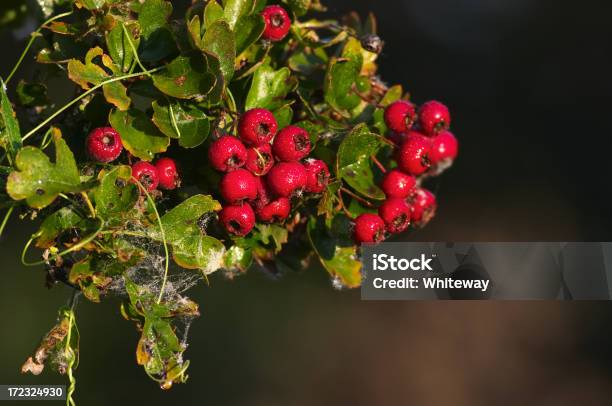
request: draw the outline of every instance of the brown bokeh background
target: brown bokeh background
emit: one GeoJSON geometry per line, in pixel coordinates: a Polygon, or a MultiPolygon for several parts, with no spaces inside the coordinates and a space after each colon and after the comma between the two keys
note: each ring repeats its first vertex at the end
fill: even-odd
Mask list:
{"type": "MultiPolygon", "coordinates": [[[[200,303],[203,315],[192,326],[187,356],[192,361],[189,383],[162,393],[135,364],[134,353],[137,337],[132,325],[120,318],[116,299],[99,305],[81,303],[77,313],[82,337],[77,399],[82,406],[141,404],[222,405],[403,404],[426,405],[609,405],[612,400],[611,304],[607,303],[496,303],[488,302],[384,303],[360,302],[359,292],[334,292],[324,271],[316,267],[300,274],[289,274],[277,281],[256,270],[232,282],[215,276],[210,287],[196,287],[190,295],[200,303]]],[[[606,1],[454,0],[405,0],[401,1],[327,0],[331,14],[372,10],[379,16],[380,33],[387,45],[381,59],[381,76],[390,83],[402,83],[418,102],[437,97],[448,103],[454,114],[453,128],[461,142],[461,156],[455,167],[433,186],[438,192],[441,205],[438,216],[428,229],[406,238],[429,241],[609,241],[611,229],[608,139],[612,133],[610,118],[612,27],[608,22],[612,4],[606,1]]],[[[35,227],[26,222],[12,222],[0,243],[0,308],[3,314],[0,330],[0,383],[62,383],[64,378],[45,372],[41,377],[19,376],[19,366],[54,320],[57,310],[70,294],[65,288],[44,289],[42,269],[21,267],[17,254],[35,227]]],[[[17,58],[34,20],[31,16],[17,25],[2,29],[0,72],[4,76],[17,58]]]]}

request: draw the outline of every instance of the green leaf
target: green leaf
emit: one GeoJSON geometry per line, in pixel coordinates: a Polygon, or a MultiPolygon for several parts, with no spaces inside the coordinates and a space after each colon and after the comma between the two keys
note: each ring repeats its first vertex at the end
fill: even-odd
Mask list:
{"type": "Polygon", "coordinates": [[[273,113],[278,124],[278,129],[282,129],[291,124],[293,117],[293,111],[290,105],[285,105],[278,109],[276,109],[273,113]]]}
{"type": "Polygon", "coordinates": [[[173,8],[171,2],[160,0],[146,0],[142,6],[138,18],[138,22],[141,29],[141,37],[142,41],[140,53],[141,60],[148,62],[156,62],[176,54],[177,50],[176,43],[173,37],[168,21],[172,13],[173,8]]]}
{"type": "Polygon", "coordinates": [[[357,247],[353,243],[349,236],[348,227],[350,221],[345,215],[337,215],[332,222],[336,228],[340,229],[340,232],[332,232],[326,225],[325,220],[321,217],[311,217],[308,223],[307,231],[310,242],[321,263],[331,276],[339,281],[344,286],[350,288],[360,287],[362,278],[361,273],[361,264],[357,259],[357,247]]]}
{"type": "Polygon", "coordinates": [[[292,54],[288,61],[288,66],[294,71],[299,72],[305,75],[310,75],[319,70],[324,70],[329,60],[328,56],[323,48],[306,48],[292,54]]]}
{"type": "Polygon", "coordinates": [[[127,72],[134,61],[134,52],[132,47],[130,44],[130,38],[135,49],[138,49],[140,42],[140,37],[136,38],[135,33],[138,33],[140,29],[137,22],[133,22],[125,25],[125,31],[121,23],[119,23],[110,31],[106,33],[106,42],[109,53],[112,59],[119,67],[122,72],[127,72]],[[128,35],[125,34],[127,30],[128,35]]]}
{"type": "Polygon", "coordinates": [[[359,105],[362,101],[360,97],[354,91],[353,87],[359,78],[363,62],[363,58],[361,46],[357,39],[351,38],[345,46],[341,58],[332,58],[329,65],[324,84],[325,101],[336,110],[348,118],[349,114],[348,111],[353,109],[359,105]]]}
{"type": "Polygon", "coordinates": [[[206,58],[200,53],[193,53],[188,56],[179,56],[167,65],[163,71],[157,74],[153,75],[153,83],[159,90],[168,95],[174,97],[184,99],[200,98],[206,96],[214,87],[216,79],[209,69],[206,58]]]}
{"type": "Polygon", "coordinates": [[[234,30],[239,20],[242,16],[250,14],[252,12],[254,5],[254,0],[224,0],[224,15],[225,19],[228,23],[231,30],[234,30]]]}
{"type": "Polygon", "coordinates": [[[210,122],[205,113],[201,110],[194,106],[186,105],[177,102],[173,103],[154,101],[152,105],[154,112],[153,117],[153,121],[162,133],[172,138],[178,138],[180,145],[186,148],[194,148],[200,145],[207,139],[210,132],[210,122]]]}
{"type": "Polygon", "coordinates": [[[4,82],[0,80],[0,145],[6,152],[10,162],[13,162],[18,152],[22,146],[22,140],[18,122],[17,121],[10,101],[6,93],[4,82]]]}
{"type": "Polygon", "coordinates": [[[56,154],[55,163],[51,163],[50,158],[39,149],[31,146],[27,146],[21,149],[17,155],[15,162],[16,170],[9,175],[7,183],[7,191],[13,200],[25,200],[31,207],[39,209],[45,207],[54,201],[57,196],[61,193],[77,192],[82,190],[80,179],[74,156],[63,139],[59,130],[54,127],[53,132],[56,154]]]}
{"type": "Polygon", "coordinates": [[[329,184],[328,185],[318,205],[317,210],[317,215],[324,215],[326,219],[330,219],[334,216],[335,212],[334,207],[338,203],[339,199],[337,194],[342,185],[342,181],[336,181],[329,184]]]}
{"type": "Polygon", "coordinates": [[[224,11],[222,6],[215,0],[209,1],[204,10],[204,26],[209,27],[218,20],[224,17],[224,11]]]}
{"type": "Polygon", "coordinates": [[[107,0],[77,0],[78,4],[79,3],[87,9],[90,10],[94,10],[102,8],[105,4],[107,0]]]}
{"type": "Polygon", "coordinates": [[[236,241],[235,244],[228,249],[225,254],[224,261],[224,265],[226,269],[231,270],[238,270],[243,272],[247,270],[251,265],[253,261],[253,255],[251,247],[247,246],[247,244],[241,244],[240,241],[236,241]]]}
{"type": "Polygon", "coordinates": [[[82,220],[82,217],[70,207],[64,207],[48,216],[41,225],[37,234],[36,246],[41,249],[48,248],[54,245],[56,238],[66,231],[76,227],[82,220]]]}
{"type": "Polygon", "coordinates": [[[285,67],[275,71],[270,65],[262,65],[257,70],[254,75],[252,84],[247,96],[245,109],[248,110],[255,108],[262,108],[270,110],[274,110],[282,106],[288,93],[294,89],[297,83],[295,78],[291,77],[291,71],[285,67]]]}
{"type": "Polygon", "coordinates": [[[265,22],[262,16],[258,14],[242,17],[235,28],[236,44],[236,54],[239,55],[260,38],[265,28],[265,22]]]}
{"type": "Polygon", "coordinates": [[[274,224],[258,224],[257,227],[258,235],[256,235],[261,241],[264,245],[268,245],[273,243],[275,248],[275,252],[277,253],[281,251],[283,244],[287,243],[288,239],[288,231],[286,227],[281,226],[274,224]]]}
{"type": "Polygon", "coordinates": [[[121,165],[108,170],[102,170],[98,176],[100,182],[98,187],[94,190],[94,196],[96,211],[98,215],[107,221],[113,219],[121,223],[124,214],[134,207],[139,195],[138,187],[135,184],[130,182],[131,178],[131,169],[129,166],[121,165]]]}
{"type": "Polygon", "coordinates": [[[228,23],[222,20],[218,20],[207,28],[202,40],[202,49],[215,56],[219,59],[225,82],[229,83],[234,73],[234,64],[236,56],[236,44],[234,35],[228,23]]]}
{"type": "Polygon", "coordinates": [[[114,110],[110,113],[109,120],[110,124],[119,133],[125,148],[133,155],[140,159],[148,161],[152,160],[157,153],[165,152],[170,142],[170,138],[161,133],[146,114],[136,109],[131,109],[127,111],[114,110]]]}
{"type": "MultiPolygon", "coordinates": [[[[208,216],[217,211],[221,210],[221,205],[209,196],[197,195],[186,200],[162,216],[161,221],[164,229],[166,241],[173,247],[173,258],[178,265],[187,269],[200,269],[206,274],[212,273],[221,268],[225,249],[222,243],[214,238],[203,234],[198,222],[203,216],[208,216]]],[[[158,225],[152,229],[152,238],[161,239],[161,235],[158,225]]]]}
{"type": "Polygon", "coordinates": [[[48,105],[50,102],[47,96],[47,88],[44,84],[40,83],[28,83],[22,80],[18,83],[16,91],[18,102],[21,106],[30,107],[40,107],[48,105]]]}
{"type": "Polygon", "coordinates": [[[366,124],[360,124],[351,131],[342,142],[338,148],[337,163],[337,174],[354,189],[361,194],[366,197],[379,200],[383,200],[385,196],[381,189],[377,186],[372,169],[371,157],[376,155],[383,146],[387,145],[385,140],[381,137],[370,132],[366,124]]]}
{"type": "MultiPolygon", "coordinates": [[[[79,85],[85,90],[91,89],[91,85],[98,85],[112,77],[104,68],[94,62],[94,58],[100,57],[103,66],[111,71],[115,74],[121,73],[120,68],[114,64],[110,56],[106,55],[100,47],[95,47],[88,51],[85,58],[85,63],[75,59],[70,60],[68,64],[68,75],[70,79],[79,85]]],[[[114,105],[121,110],[127,110],[131,104],[131,100],[127,95],[127,89],[121,82],[117,81],[103,85],[103,92],[108,102],[114,105]]]]}

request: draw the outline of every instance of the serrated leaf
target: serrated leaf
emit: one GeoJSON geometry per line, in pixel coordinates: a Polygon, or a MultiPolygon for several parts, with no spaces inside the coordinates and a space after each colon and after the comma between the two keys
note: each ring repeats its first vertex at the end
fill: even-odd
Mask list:
{"type": "Polygon", "coordinates": [[[94,192],[94,198],[96,211],[99,216],[109,222],[122,222],[122,215],[129,211],[135,204],[138,198],[139,194],[137,186],[130,182],[131,178],[131,167],[123,165],[114,167],[109,170],[102,170],[98,176],[99,185],[94,192]]]}
{"type": "MultiPolygon", "coordinates": [[[[221,210],[221,204],[209,196],[196,195],[183,202],[162,216],[161,221],[164,229],[166,241],[172,246],[173,258],[178,265],[187,269],[201,269],[205,274],[209,274],[221,268],[225,249],[222,243],[214,238],[203,234],[198,222],[203,216],[210,215],[214,212],[221,210]]],[[[152,238],[161,239],[161,234],[158,227],[152,227],[152,238]]]]}
{"type": "Polygon", "coordinates": [[[141,42],[140,56],[143,61],[148,62],[156,62],[176,54],[177,50],[176,44],[169,25],[168,20],[172,14],[173,7],[170,2],[162,0],[146,0],[142,5],[138,18],[138,22],[141,29],[141,42]]]}
{"type": "Polygon", "coordinates": [[[287,243],[288,239],[288,232],[287,228],[274,224],[257,224],[257,233],[256,237],[260,239],[260,241],[265,245],[274,244],[274,250],[277,254],[282,248],[283,244],[287,243]]]}
{"type": "Polygon", "coordinates": [[[77,192],[82,190],[80,179],[74,156],[63,139],[59,130],[54,127],[53,132],[56,154],[55,163],[51,162],[48,156],[40,149],[30,146],[23,147],[16,156],[15,165],[17,169],[10,174],[7,181],[7,191],[13,200],[25,200],[31,207],[39,209],[45,207],[54,201],[59,194],[77,192]]]}
{"type": "Polygon", "coordinates": [[[324,84],[325,101],[337,111],[345,116],[349,116],[348,111],[353,109],[359,105],[362,100],[355,92],[353,88],[359,78],[363,63],[363,58],[361,46],[357,39],[351,38],[345,46],[341,58],[334,58],[330,61],[324,84]]]}
{"type": "Polygon", "coordinates": [[[282,106],[288,93],[294,89],[297,83],[295,78],[291,77],[291,71],[285,67],[275,71],[270,65],[262,65],[257,70],[254,75],[251,87],[247,96],[245,108],[247,110],[255,108],[262,108],[270,110],[274,110],[282,106]]]}
{"type": "Polygon", "coordinates": [[[225,20],[218,20],[207,28],[201,43],[202,49],[215,56],[219,59],[222,73],[227,84],[230,81],[234,73],[234,64],[236,56],[236,44],[233,31],[225,20]]]}
{"type": "Polygon", "coordinates": [[[153,121],[162,133],[172,138],[178,138],[180,145],[186,148],[194,148],[202,144],[208,138],[210,131],[210,121],[204,112],[194,106],[184,105],[180,103],[173,103],[154,101],[152,105],[154,112],[153,117],[153,121]]]}
{"type": "Polygon", "coordinates": [[[376,155],[381,148],[386,145],[385,139],[371,132],[366,124],[360,124],[353,129],[345,138],[340,145],[338,149],[337,162],[336,168],[338,177],[342,178],[346,182],[354,189],[365,197],[380,200],[384,199],[385,196],[381,189],[377,186],[372,169],[372,162],[371,157],[376,155]]]}
{"type": "Polygon", "coordinates": [[[111,125],[120,135],[123,144],[126,150],[136,157],[148,161],[152,160],[157,153],[165,152],[170,142],[170,138],[161,133],[146,114],[136,109],[131,109],[127,111],[113,110],[108,118],[111,125]]]}
{"type": "Polygon", "coordinates": [[[170,96],[182,99],[200,98],[206,96],[213,88],[216,82],[216,78],[209,70],[208,64],[205,56],[200,53],[193,53],[188,56],[180,56],[170,62],[162,72],[153,75],[153,83],[157,89],[170,96]]]}
{"type": "MultiPolygon", "coordinates": [[[[120,69],[108,55],[104,54],[103,50],[99,46],[89,50],[85,57],[85,63],[75,59],[70,60],[68,64],[68,75],[70,79],[86,90],[90,89],[92,85],[98,85],[112,77],[104,68],[94,62],[94,59],[99,57],[104,67],[110,70],[115,74],[121,73],[120,69]]],[[[127,95],[127,89],[121,82],[117,81],[103,85],[103,92],[108,102],[114,105],[121,110],[127,110],[131,104],[131,100],[127,95]]]]}
{"type": "Polygon", "coordinates": [[[10,162],[14,162],[16,155],[23,145],[19,125],[16,118],[10,101],[6,93],[4,82],[0,80],[0,145],[6,152],[10,162]]]}
{"type": "Polygon", "coordinates": [[[117,24],[112,30],[106,33],[106,42],[109,53],[112,59],[119,67],[122,72],[127,72],[134,61],[134,52],[132,47],[130,44],[130,39],[136,50],[138,49],[140,42],[140,38],[133,34],[139,32],[140,28],[136,22],[131,22],[130,24],[126,24],[124,29],[121,23],[117,24]]]}
{"type": "Polygon", "coordinates": [[[254,0],[224,0],[224,19],[228,22],[230,29],[234,30],[240,18],[245,15],[250,14],[253,9],[254,5],[254,0]]]}
{"type": "MultiPolygon", "coordinates": [[[[325,220],[321,217],[312,217],[309,221],[307,226],[308,236],[312,246],[320,261],[323,266],[333,278],[337,278],[342,285],[349,288],[356,288],[360,286],[362,278],[361,273],[361,264],[357,259],[357,248],[344,232],[340,233],[332,233],[330,229],[326,226],[325,220]]],[[[350,221],[343,215],[337,215],[334,219],[340,226],[345,225],[350,221]]]]}

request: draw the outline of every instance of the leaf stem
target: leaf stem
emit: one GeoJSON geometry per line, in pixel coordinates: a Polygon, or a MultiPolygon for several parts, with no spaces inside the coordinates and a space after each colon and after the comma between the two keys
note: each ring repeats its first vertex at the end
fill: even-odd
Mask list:
{"type": "Polygon", "coordinates": [[[10,81],[19,68],[41,30],[48,24],[61,18],[71,15],[74,12],[70,11],[65,13],[59,14],[49,19],[39,26],[35,32],[31,34],[29,41],[17,62],[10,73],[5,81],[6,86],[10,81]]]}
{"type": "Polygon", "coordinates": [[[134,59],[135,59],[138,65],[142,70],[148,76],[151,77],[151,73],[147,71],[147,70],[143,65],[139,58],[137,50],[134,43],[132,41],[131,36],[126,27],[124,23],[122,22],[121,24],[125,35],[132,50],[134,55],[134,59]]]}
{"type": "Polygon", "coordinates": [[[15,207],[15,205],[11,205],[7,211],[0,226],[0,237],[1,237],[7,224],[9,219],[13,212],[15,207]]]}
{"type": "MultiPolygon", "coordinates": [[[[62,257],[68,254],[79,250],[91,242],[100,235],[105,224],[100,218],[100,225],[98,229],[92,234],[88,237],[82,240],[78,243],[71,247],[55,255],[55,256],[62,257]]],[[[34,262],[27,262],[25,257],[29,248],[33,242],[35,238],[39,237],[39,233],[36,233],[30,238],[24,247],[22,251],[21,257],[21,261],[24,266],[34,266],[43,265],[49,261],[45,260],[34,262]]]]}
{"type": "Polygon", "coordinates": [[[349,189],[342,187],[340,190],[340,192],[348,194],[348,195],[362,203],[368,207],[372,208],[374,205],[372,203],[349,190],[349,189]]]}
{"type": "Polygon", "coordinates": [[[145,72],[139,72],[131,74],[124,75],[112,78],[98,84],[80,95],[58,110],[29,132],[22,137],[23,142],[24,141],[33,135],[52,121],[58,116],[66,110],[90,94],[107,84],[144,75],[153,73],[165,68],[166,67],[157,67],[159,68],[152,69],[145,72]]]}
{"type": "Polygon", "coordinates": [[[88,195],[87,196],[87,192],[84,191],[80,193],[86,203],[87,206],[92,216],[92,218],[96,218],[97,217],[96,212],[88,195]]]}
{"type": "Polygon", "coordinates": [[[372,160],[381,171],[384,174],[388,173],[387,172],[387,170],[376,157],[377,156],[373,155],[371,157],[372,160]]]}

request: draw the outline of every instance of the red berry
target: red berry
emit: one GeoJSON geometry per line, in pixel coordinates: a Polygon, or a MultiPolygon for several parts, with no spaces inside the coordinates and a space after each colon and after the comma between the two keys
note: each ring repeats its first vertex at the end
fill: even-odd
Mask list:
{"type": "Polygon", "coordinates": [[[427,138],[422,136],[414,135],[407,139],[400,148],[398,155],[398,165],[401,170],[409,174],[416,176],[421,175],[429,169],[431,165],[430,159],[431,149],[431,141],[427,138]]]}
{"type": "Polygon", "coordinates": [[[248,145],[258,145],[268,143],[270,143],[276,134],[278,127],[277,121],[272,113],[268,110],[258,108],[247,111],[242,116],[239,122],[239,127],[238,129],[239,135],[243,142],[248,145]]]}
{"type": "Polygon", "coordinates": [[[285,38],[289,31],[291,26],[291,20],[285,9],[277,5],[272,5],[266,7],[262,12],[265,22],[265,29],[263,33],[263,38],[274,42],[279,41],[285,38]]]}
{"type": "Polygon", "coordinates": [[[291,204],[289,198],[281,197],[256,210],[257,218],[261,221],[265,223],[269,223],[278,222],[285,220],[289,216],[291,209],[291,204]]]}
{"type": "Polygon", "coordinates": [[[280,162],[275,165],[267,175],[266,180],[271,192],[277,196],[290,198],[294,196],[300,195],[307,185],[307,175],[306,170],[303,165],[298,162],[280,162]]]}
{"type": "Polygon", "coordinates": [[[295,126],[288,126],[281,130],[275,138],[273,144],[273,150],[274,154],[279,160],[287,162],[298,161],[308,156],[311,150],[311,145],[308,133],[302,128],[295,126]]]}
{"type": "Polygon", "coordinates": [[[438,133],[449,129],[451,122],[451,117],[448,108],[442,103],[435,101],[429,101],[422,105],[419,111],[419,121],[421,129],[428,135],[432,136],[438,133]]]}
{"type": "Polygon", "coordinates": [[[431,161],[433,165],[437,165],[439,163],[452,161],[458,156],[458,141],[452,133],[448,131],[443,131],[432,139],[432,150],[430,156],[431,161]]]}
{"type": "Polygon", "coordinates": [[[224,175],[220,183],[220,191],[221,195],[226,202],[233,205],[239,204],[246,200],[255,200],[257,197],[258,187],[258,183],[255,176],[245,169],[238,169],[224,175]]]}
{"type": "Polygon", "coordinates": [[[245,168],[255,175],[258,176],[263,176],[267,174],[274,164],[274,159],[272,155],[272,150],[270,144],[264,144],[254,147],[248,148],[245,168]]]}
{"type": "Polygon", "coordinates": [[[222,172],[228,172],[234,170],[243,166],[247,158],[247,150],[243,143],[236,137],[225,135],[215,141],[211,144],[208,152],[208,156],[211,166],[215,169],[222,172]]]}
{"type": "Polygon", "coordinates": [[[157,170],[155,166],[148,162],[143,161],[139,161],[132,165],[132,178],[136,179],[148,192],[152,191],[156,189],[159,183],[159,178],[157,170]]]}
{"type": "Polygon", "coordinates": [[[326,188],[329,182],[330,177],[330,173],[327,165],[323,161],[314,159],[310,159],[305,162],[304,166],[306,170],[307,174],[307,180],[306,191],[310,193],[322,193],[326,188]]]}
{"type": "Polygon", "coordinates": [[[385,174],[381,184],[381,187],[387,198],[398,198],[405,199],[414,193],[416,185],[416,179],[412,176],[404,173],[398,170],[391,170],[385,174]]]}
{"type": "Polygon", "coordinates": [[[159,186],[163,189],[170,190],[174,190],[175,188],[180,186],[180,180],[176,166],[175,161],[169,158],[164,157],[158,160],[155,165],[157,172],[159,180],[159,186]]]}
{"type": "Polygon", "coordinates": [[[392,198],[385,201],[378,209],[379,216],[382,218],[386,225],[387,229],[390,233],[400,233],[404,231],[409,227],[411,218],[411,209],[404,199],[400,198],[392,198]]]}
{"type": "Polygon", "coordinates": [[[416,119],[416,110],[413,104],[404,100],[400,100],[391,104],[385,109],[384,118],[386,124],[388,128],[397,133],[403,133],[409,131],[413,125],[416,119]]]}
{"type": "Polygon", "coordinates": [[[413,197],[409,200],[412,212],[411,218],[412,222],[415,226],[420,228],[425,226],[435,215],[437,204],[435,195],[426,189],[419,188],[413,197]]]}
{"type": "Polygon", "coordinates": [[[255,224],[255,215],[253,210],[250,205],[245,203],[246,204],[227,206],[222,209],[219,215],[220,221],[229,233],[239,236],[244,236],[250,233],[255,224]]]}
{"type": "Polygon", "coordinates": [[[107,163],[111,162],[118,158],[123,149],[122,141],[116,130],[111,127],[101,127],[91,131],[86,140],[86,147],[89,155],[98,162],[107,163]]]}
{"type": "Polygon", "coordinates": [[[354,238],[357,244],[364,243],[368,243],[381,242],[385,236],[385,222],[377,215],[369,213],[365,213],[356,218],[354,230],[354,238]]]}

